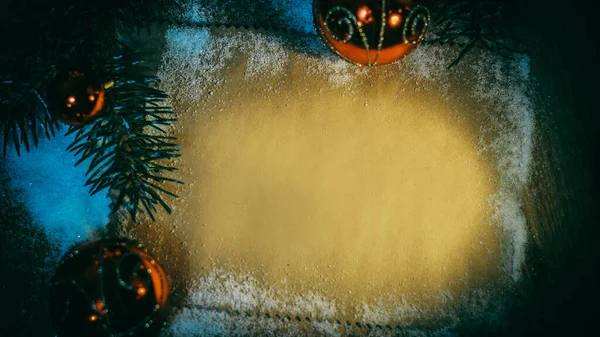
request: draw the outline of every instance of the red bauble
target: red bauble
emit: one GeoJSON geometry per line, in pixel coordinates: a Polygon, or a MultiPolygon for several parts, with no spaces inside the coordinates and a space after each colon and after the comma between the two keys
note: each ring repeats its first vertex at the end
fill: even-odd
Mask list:
{"type": "Polygon", "coordinates": [[[415,4],[414,0],[314,0],[313,6],[315,26],[324,43],[333,51],[345,59],[356,64],[369,66],[387,64],[395,61],[405,56],[413,50],[422,40],[429,24],[430,18],[429,10],[424,6],[415,4]]]}
{"type": "Polygon", "coordinates": [[[168,285],[166,274],[157,261],[143,250],[141,246],[131,241],[119,239],[115,240],[102,240],[85,243],[70,250],[62,259],[51,281],[51,313],[57,337],[85,337],[157,336],[163,326],[167,311],[168,285]]]}
{"type": "Polygon", "coordinates": [[[73,69],[58,73],[54,80],[50,83],[47,89],[48,95],[47,99],[49,110],[54,117],[67,124],[75,126],[89,124],[99,117],[105,111],[106,103],[106,96],[105,87],[97,76],[91,71],[76,70],[73,69]]]}

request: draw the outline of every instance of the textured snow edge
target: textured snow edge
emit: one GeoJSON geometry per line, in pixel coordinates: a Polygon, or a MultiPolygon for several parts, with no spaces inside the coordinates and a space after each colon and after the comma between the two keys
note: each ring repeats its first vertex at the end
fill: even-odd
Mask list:
{"type": "MultiPolygon", "coordinates": [[[[491,54],[481,53],[476,60],[449,71],[445,66],[451,62],[454,52],[443,46],[423,46],[397,65],[425,85],[439,86],[444,94],[452,85],[452,77],[470,67],[469,72],[475,75],[475,83],[470,94],[477,99],[492,102],[504,115],[490,131],[481,130],[485,136],[480,139],[480,150],[498,158],[495,169],[499,173],[497,193],[491,196],[489,201],[494,212],[492,221],[501,228],[505,238],[503,248],[506,284],[519,282],[527,241],[527,230],[525,216],[521,209],[521,196],[529,177],[534,126],[532,105],[528,98],[528,58],[524,55],[514,61],[508,62],[491,54]]],[[[219,73],[239,50],[248,55],[245,74],[248,78],[282,75],[290,56],[298,49],[303,50],[302,56],[310,66],[307,70],[311,75],[327,78],[331,86],[352,89],[353,82],[368,72],[367,68],[358,68],[332,55],[323,47],[310,41],[295,41],[303,45],[294,50],[289,49],[290,42],[275,33],[249,31],[229,31],[225,36],[216,34],[207,29],[200,30],[174,27],[167,31],[167,46],[161,76],[165,90],[175,93],[174,98],[199,103],[206,90],[220,83],[219,73]],[[181,80],[196,84],[187,88],[180,88],[181,80]]],[[[336,304],[322,300],[318,294],[306,294],[298,298],[288,294],[275,294],[261,288],[248,276],[232,275],[215,269],[212,274],[196,281],[190,295],[190,307],[184,309],[172,325],[173,334],[182,329],[210,334],[211,328],[230,333],[238,330],[261,335],[262,328],[244,319],[197,309],[205,307],[227,308],[244,312],[281,312],[330,319],[335,319],[336,304]],[[275,298],[292,299],[285,303],[275,298]]],[[[356,319],[363,324],[383,324],[392,317],[399,318],[409,326],[422,318],[434,315],[446,323],[439,331],[447,333],[467,317],[474,320],[494,317],[500,325],[505,308],[488,289],[473,289],[458,300],[461,304],[445,311],[425,312],[408,299],[400,299],[393,311],[382,310],[379,306],[364,306],[362,316],[356,319]]],[[[328,327],[329,335],[343,335],[338,326],[321,323],[328,327]]],[[[450,301],[444,295],[440,293],[440,301],[450,301]]]]}

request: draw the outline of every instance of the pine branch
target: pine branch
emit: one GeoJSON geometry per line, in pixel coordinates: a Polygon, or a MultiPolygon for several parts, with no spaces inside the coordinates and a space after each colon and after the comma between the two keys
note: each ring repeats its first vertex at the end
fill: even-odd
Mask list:
{"type": "Polygon", "coordinates": [[[0,145],[5,156],[11,142],[19,156],[23,147],[28,151],[33,147],[37,147],[39,139],[38,133],[43,133],[50,139],[59,128],[58,122],[52,118],[45,103],[44,85],[56,73],[56,69],[64,65],[70,66],[79,61],[94,66],[103,62],[107,55],[114,55],[115,35],[115,27],[117,23],[132,27],[145,27],[149,21],[159,13],[169,12],[179,6],[176,2],[168,0],[107,0],[99,2],[80,0],[5,0],[0,2],[0,49],[0,145]]]}
{"type": "Polygon", "coordinates": [[[462,47],[459,54],[455,60],[449,64],[448,68],[455,66],[475,47],[495,53],[503,57],[510,58],[513,54],[522,52],[521,40],[507,33],[506,21],[503,14],[505,9],[500,1],[464,0],[462,1],[440,1],[434,8],[433,36],[424,42],[429,43],[456,44],[462,47]]]}
{"type": "Polygon", "coordinates": [[[59,125],[57,121],[53,119],[49,112],[41,93],[42,88],[26,83],[16,83],[12,81],[2,81],[0,84],[0,135],[2,136],[3,150],[3,155],[6,156],[9,143],[14,144],[15,150],[20,157],[21,151],[21,145],[25,147],[26,151],[30,151],[32,145],[37,148],[39,141],[38,132],[41,130],[48,139],[55,136],[55,132],[59,130],[59,125]]]}
{"type": "Polygon", "coordinates": [[[167,97],[166,93],[153,87],[159,80],[152,76],[146,76],[141,62],[131,60],[131,55],[116,57],[104,67],[107,76],[114,80],[114,87],[110,89],[109,94],[112,101],[110,111],[90,125],[71,128],[68,133],[76,133],[75,141],[67,148],[80,157],[77,165],[91,159],[89,168],[86,174],[88,178],[86,185],[90,186],[90,193],[95,194],[108,189],[109,194],[115,192],[118,196],[114,209],[125,206],[134,220],[139,208],[143,207],[146,213],[154,220],[154,215],[157,211],[156,205],[160,205],[167,213],[171,213],[171,209],[160,194],[178,197],[163,187],[163,183],[183,183],[178,180],[166,177],[164,173],[176,171],[173,167],[163,165],[164,161],[181,156],[174,137],[166,136],[166,128],[175,120],[172,108],[162,105],[167,97]]]}

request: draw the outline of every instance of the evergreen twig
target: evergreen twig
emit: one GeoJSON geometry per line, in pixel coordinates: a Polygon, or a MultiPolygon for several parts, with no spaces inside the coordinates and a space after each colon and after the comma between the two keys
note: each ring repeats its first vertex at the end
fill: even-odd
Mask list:
{"type": "Polygon", "coordinates": [[[164,176],[175,169],[165,164],[166,160],[179,156],[179,147],[174,143],[175,139],[165,135],[165,129],[174,121],[172,108],[162,105],[167,94],[155,88],[156,77],[148,76],[141,62],[132,60],[133,55],[111,57],[123,53],[125,47],[119,44],[115,28],[120,25],[138,28],[146,27],[158,13],[168,12],[176,3],[169,0],[109,0],[98,2],[79,0],[0,0],[0,29],[4,34],[0,38],[0,44],[7,48],[0,48],[0,141],[5,155],[10,144],[14,144],[15,151],[20,155],[22,147],[28,151],[39,143],[39,135],[43,134],[50,139],[59,128],[59,124],[51,115],[46,104],[46,86],[58,70],[82,65],[95,71],[104,79],[113,81],[114,85],[107,94],[108,105],[102,117],[86,127],[71,127],[68,133],[76,133],[76,138],[69,148],[80,158],[78,165],[89,159],[87,175],[91,195],[105,190],[118,195],[118,201],[112,210],[126,207],[134,218],[139,208],[144,208],[153,220],[157,204],[170,213],[170,208],[163,199],[162,195],[177,196],[162,185],[181,182],[164,176]]]}
{"type": "Polygon", "coordinates": [[[175,120],[172,108],[162,105],[167,97],[166,93],[152,86],[159,80],[155,77],[144,75],[142,62],[132,60],[132,55],[116,57],[108,64],[104,68],[114,82],[114,87],[110,89],[112,112],[101,117],[90,125],[79,127],[71,127],[67,134],[76,133],[75,141],[67,148],[80,157],[77,166],[90,158],[90,165],[86,174],[88,178],[86,185],[90,185],[90,191],[92,195],[107,189],[111,193],[116,191],[118,196],[114,209],[125,205],[134,219],[139,208],[143,207],[148,215],[154,220],[154,214],[157,210],[155,206],[159,205],[171,214],[171,209],[165,202],[161,194],[178,197],[163,187],[163,183],[181,183],[180,181],[166,177],[164,173],[177,170],[164,164],[164,160],[180,157],[179,147],[175,142],[175,138],[166,135],[166,128],[175,120]]]}
{"type": "Polygon", "coordinates": [[[55,74],[57,68],[72,64],[78,60],[84,60],[90,64],[99,63],[105,58],[105,53],[111,54],[110,46],[116,44],[116,37],[113,31],[117,22],[126,26],[139,28],[146,27],[157,14],[178,6],[177,2],[166,0],[107,0],[100,2],[80,0],[0,0],[0,46],[0,96],[0,145],[5,156],[11,143],[19,156],[23,145],[27,151],[38,145],[38,132],[42,131],[50,140],[59,128],[58,122],[52,118],[45,104],[44,84],[55,74]]]}
{"type": "Polygon", "coordinates": [[[504,6],[502,2],[495,0],[463,0],[461,1],[440,1],[434,7],[434,21],[432,25],[434,29],[432,37],[427,39],[425,43],[455,44],[461,46],[459,54],[455,60],[449,64],[448,68],[455,66],[475,47],[487,50],[507,58],[511,57],[515,53],[522,52],[521,40],[508,33],[507,21],[504,15],[504,6]]]}

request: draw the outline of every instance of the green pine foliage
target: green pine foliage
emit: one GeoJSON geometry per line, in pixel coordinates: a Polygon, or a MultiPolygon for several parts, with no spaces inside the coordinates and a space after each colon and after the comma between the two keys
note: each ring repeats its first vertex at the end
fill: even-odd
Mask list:
{"type": "Polygon", "coordinates": [[[112,112],[101,117],[91,124],[80,127],[70,127],[68,134],[76,133],[76,140],[67,148],[80,158],[76,166],[91,158],[90,166],[87,172],[88,179],[86,184],[90,186],[91,195],[107,189],[118,194],[114,209],[126,205],[134,219],[140,204],[154,221],[157,203],[169,213],[172,211],[160,195],[178,197],[160,185],[166,182],[182,184],[178,180],[166,177],[162,173],[173,172],[175,168],[165,165],[166,161],[180,156],[179,147],[175,142],[176,138],[167,135],[166,129],[175,119],[171,107],[165,105],[166,93],[153,87],[158,81],[156,77],[143,74],[142,61],[132,60],[132,54],[125,56],[117,56],[103,68],[111,75],[114,85],[108,92],[112,100],[111,104],[112,112]]]}
{"type": "Polygon", "coordinates": [[[424,43],[438,43],[454,45],[459,45],[462,49],[457,57],[447,68],[451,68],[456,65],[474,48],[481,48],[506,57],[510,57],[515,53],[522,52],[521,41],[509,33],[510,24],[506,14],[508,6],[514,6],[513,1],[481,0],[463,0],[459,1],[445,0],[437,0],[432,6],[432,34],[424,43]]]}
{"type": "Polygon", "coordinates": [[[59,125],[57,121],[53,119],[48,110],[45,101],[41,93],[42,88],[27,82],[5,80],[0,82],[0,135],[2,136],[3,150],[3,155],[6,156],[8,146],[11,142],[19,156],[21,152],[21,145],[25,146],[26,151],[38,146],[39,138],[38,133],[43,132],[45,136],[50,139],[55,136],[55,132],[59,129],[59,125]]]}
{"type": "Polygon", "coordinates": [[[130,50],[119,42],[116,27],[146,28],[157,18],[178,6],[177,2],[168,0],[109,0],[98,2],[79,0],[0,0],[0,46],[0,141],[4,155],[12,148],[20,155],[23,148],[28,151],[37,146],[41,134],[51,139],[62,125],[52,115],[47,106],[48,96],[47,89],[58,70],[73,67],[93,70],[105,81],[114,81],[113,87],[107,90],[107,106],[101,117],[89,125],[69,128],[69,133],[76,133],[76,139],[68,149],[80,157],[77,166],[90,158],[87,176],[91,195],[102,191],[118,196],[113,205],[113,212],[124,206],[135,217],[138,210],[144,210],[153,219],[159,205],[169,213],[171,209],[163,199],[165,195],[177,197],[165,187],[170,183],[182,183],[166,175],[175,170],[167,161],[180,155],[176,139],[167,135],[166,130],[175,120],[173,110],[165,105],[166,93],[156,88],[157,79],[130,50]]]}

